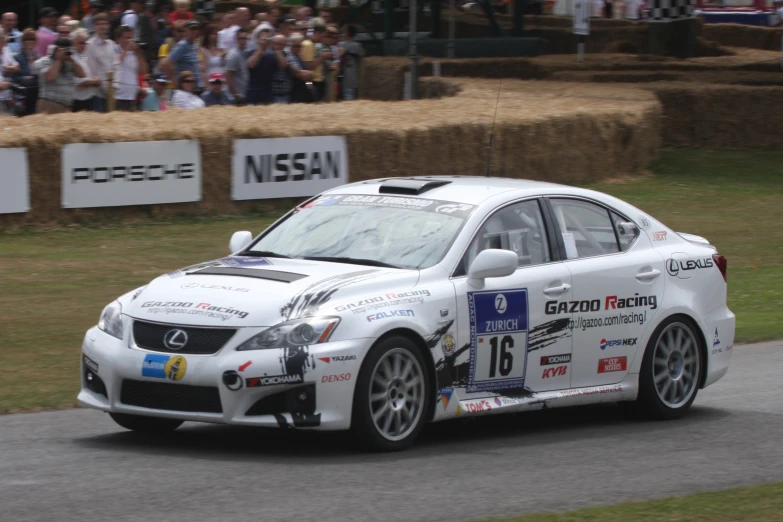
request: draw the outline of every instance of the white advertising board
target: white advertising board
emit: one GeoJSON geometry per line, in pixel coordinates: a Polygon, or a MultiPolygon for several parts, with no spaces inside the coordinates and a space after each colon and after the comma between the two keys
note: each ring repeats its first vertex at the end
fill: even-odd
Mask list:
{"type": "Polygon", "coordinates": [[[23,213],[30,210],[29,184],[29,173],[26,148],[0,148],[0,214],[9,213],[23,213]]]}
{"type": "Polygon", "coordinates": [[[310,196],[347,183],[348,179],[348,161],[345,137],[337,136],[282,138],[235,140],[232,161],[232,200],[250,200],[310,196]]]}
{"type": "Polygon", "coordinates": [[[63,208],[83,208],[192,202],[201,200],[201,158],[199,142],[190,140],[81,144],[68,144],[63,147],[62,158],[62,185],[61,202],[63,208]]]}

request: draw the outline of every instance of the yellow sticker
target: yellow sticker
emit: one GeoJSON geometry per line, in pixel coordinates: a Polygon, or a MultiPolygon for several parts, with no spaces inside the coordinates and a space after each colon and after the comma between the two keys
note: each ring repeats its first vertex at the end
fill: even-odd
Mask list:
{"type": "Polygon", "coordinates": [[[460,406],[459,404],[456,410],[456,416],[459,416],[462,412],[461,404],[460,406]]]}
{"type": "Polygon", "coordinates": [[[167,361],[164,368],[165,375],[167,379],[175,381],[181,380],[185,375],[187,367],[187,360],[182,356],[174,356],[167,361]]]}

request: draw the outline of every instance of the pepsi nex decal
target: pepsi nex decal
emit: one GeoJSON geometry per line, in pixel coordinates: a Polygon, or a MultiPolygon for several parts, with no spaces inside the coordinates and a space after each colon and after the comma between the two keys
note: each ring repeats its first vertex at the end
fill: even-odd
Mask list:
{"type": "Polygon", "coordinates": [[[512,389],[524,387],[527,356],[529,314],[527,289],[513,289],[501,291],[468,292],[468,302],[470,325],[470,364],[467,391],[469,393],[491,390],[512,389]]]}

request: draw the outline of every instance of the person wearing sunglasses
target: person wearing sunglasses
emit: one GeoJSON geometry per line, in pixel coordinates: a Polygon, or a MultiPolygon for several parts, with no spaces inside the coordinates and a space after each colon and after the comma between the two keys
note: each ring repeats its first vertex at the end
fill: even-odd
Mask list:
{"type": "Polygon", "coordinates": [[[194,73],[190,71],[184,71],[179,74],[177,89],[174,92],[171,99],[171,105],[183,109],[193,109],[202,108],[206,105],[204,101],[194,93],[196,80],[194,73]]]}

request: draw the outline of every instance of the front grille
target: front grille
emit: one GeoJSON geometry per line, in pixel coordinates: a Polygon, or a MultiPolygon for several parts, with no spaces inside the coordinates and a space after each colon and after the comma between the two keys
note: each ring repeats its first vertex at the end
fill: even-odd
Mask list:
{"type": "Polygon", "coordinates": [[[122,384],[120,402],[127,405],[153,409],[188,412],[223,413],[218,387],[199,386],[131,380],[125,379],[122,384]]]}
{"type": "MultiPolygon", "coordinates": [[[[220,350],[231,338],[236,333],[236,329],[208,328],[202,328],[159,324],[140,321],[133,321],[133,334],[136,345],[142,348],[158,352],[184,354],[199,354],[206,355],[213,354],[220,350]],[[187,343],[180,349],[174,350],[164,345],[164,336],[173,330],[183,330],[187,336],[187,343]]],[[[176,340],[181,341],[181,336],[176,340]]]]}

